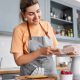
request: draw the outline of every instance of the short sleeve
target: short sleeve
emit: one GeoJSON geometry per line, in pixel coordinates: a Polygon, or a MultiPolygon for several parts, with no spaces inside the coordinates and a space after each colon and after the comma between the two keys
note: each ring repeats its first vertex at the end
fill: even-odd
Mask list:
{"type": "Polygon", "coordinates": [[[48,33],[51,39],[52,39],[53,45],[55,48],[58,44],[58,42],[54,33],[54,32],[53,28],[49,22],[48,23],[48,33]]]}
{"type": "Polygon", "coordinates": [[[22,37],[22,33],[20,29],[19,28],[15,28],[13,31],[12,40],[11,44],[11,48],[10,52],[13,53],[23,53],[23,46],[22,37]]]}

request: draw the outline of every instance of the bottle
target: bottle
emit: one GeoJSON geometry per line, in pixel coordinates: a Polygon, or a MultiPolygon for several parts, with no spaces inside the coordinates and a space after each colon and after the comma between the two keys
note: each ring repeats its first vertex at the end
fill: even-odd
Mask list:
{"type": "Polygon", "coordinates": [[[65,34],[65,30],[63,28],[61,31],[61,36],[64,36],[65,34]]]}
{"type": "Polygon", "coordinates": [[[61,29],[60,26],[58,26],[56,31],[59,36],[60,34],[61,29]]]}
{"type": "Polygon", "coordinates": [[[51,18],[53,15],[52,8],[49,10],[51,10],[50,13],[51,18]]]}
{"type": "Polygon", "coordinates": [[[65,29],[65,36],[68,36],[68,29],[65,29]]]}
{"type": "Polygon", "coordinates": [[[73,30],[71,28],[70,31],[71,37],[73,37],[73,30]]]}
{"type": "Polygon", "coordinates": [[[55,12],[53,12],[53,17],[56,18],[55,12]]]}
{"type": "Polygon", "coordinates": [[[66,20],[67,20],[67,14],[65,13],[63,13],[63,19],[66,20]]]}
{"type": "Polygon", "coordinates": [[[69,28],[68,33],[68,37],[71,37],[71,33],[69,28]]]}
{"type": "Polygon", "coordinates": [[[71,16],[68,16],[68,21],[71,21],[71,16]]]}

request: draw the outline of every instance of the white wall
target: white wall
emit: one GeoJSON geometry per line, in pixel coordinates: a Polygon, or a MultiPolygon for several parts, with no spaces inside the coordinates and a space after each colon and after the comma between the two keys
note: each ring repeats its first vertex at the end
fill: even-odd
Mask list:
{"type": "MultiPolygon", "coordinates": [[[[1,36],[0,34],[0,57],[2,57],[3,58],[1,66],[2,68],[6,68],[7,66],[7,68],[12,67],[17,67],[17,66],[14,61],[13,55],[10,53],[11,41],[11,36],[1,36]]],[[[59,42],[59,43],[58,47],[61,48],[65,45],[73,44],[74,43],[64,42],[59,42]]],[[[60,60],[63,61],[64,61],[64,57],[63,59],[60,60]]],[[[78,45],[79,45],[79,44],[78,43],[78,45]]]]}
{"type": "Polygon", "coordinates": [[[12,27],[18,24],[20,20],[19,19],[19,1],[21,0],[10,0],[4,1],[6,0],[0,0],[0,31],[7,31],[12,32],[12,31],[14,27],[12,27]]]}
{"type": "Polygon", "coordinates": [[[10,52],[11,41],[11,37],[9,36],[1,36],[0,34],[0,57],[2,57],[2,61],[1,66],[3,68],[8,67],[6,68],[11,67],[16,67],[16,64],[15,64],[13,56],[10,52]]]}

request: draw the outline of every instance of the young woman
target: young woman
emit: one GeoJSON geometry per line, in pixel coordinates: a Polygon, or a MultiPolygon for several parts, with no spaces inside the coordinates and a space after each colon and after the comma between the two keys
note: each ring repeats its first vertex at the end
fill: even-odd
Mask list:
{"type": "Polygon", "coordinates": [[[11,49],[11,53],[13,53],[16,64],[20,66],[20,71],[21,75],[34,75],[38,74],[43,75],[56,74],[56,65],[55,65],[53,60],[52,55],[56,55],[59,54],[59,50],[54,48],[57,46],[57,41],[53,32],[53,28],[51,26],[49,22],[41,20],[40,17],[41,19],[41,12],[39,4],[37,0],[21,0],[20,5],[21,15],[21,19],[22,17],[23,22],[14,28],[12,39],[11,49]]]}

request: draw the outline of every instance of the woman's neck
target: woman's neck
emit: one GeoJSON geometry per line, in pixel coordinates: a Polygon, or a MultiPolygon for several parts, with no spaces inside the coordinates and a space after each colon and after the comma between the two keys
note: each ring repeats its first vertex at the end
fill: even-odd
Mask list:
{"type": "Polygon", "coordinates": [[[35,23],[32,24],[28,22],[27,22],[29,26],[34,27],[39,25],[41,23],[33,24],[35,23]]]}

